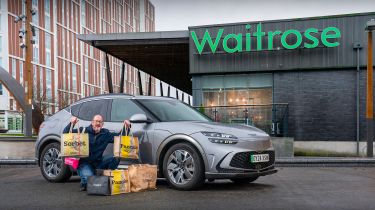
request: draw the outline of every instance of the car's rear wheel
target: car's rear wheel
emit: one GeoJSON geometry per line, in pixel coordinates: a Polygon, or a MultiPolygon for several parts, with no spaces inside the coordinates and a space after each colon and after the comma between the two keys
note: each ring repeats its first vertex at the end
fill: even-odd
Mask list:
{"type": "Polygon", "coordinates": [[[202,160],[198,152],[194,147],[187,143],[179,143],[169,148],[164,157],[163,164],[163,174],[167,181],[170,186],[178,190],[190,190],[195,189],[199,187],[203,184],[204,180],[204,165],[202,160]]]}
{"type": "Polygon", "coordinates": [[[72,175],[72,173],[68,166],[63,163],[63,158],[59,156],[60,152],[60,144],[55,142],[47,145],[43,150],[40,157],[40,166],[41,172],[43,176],[47,181],[54,182],[63,182],[69,179],[72,175]]]}
{"type": "Polygon", "coordinates": [[[249,183],[253,182],[258,179],[258,176],[254,177],[242,178],[235,178],[231,179],[231,181],[238,184],[242,184],[249,183]]]}

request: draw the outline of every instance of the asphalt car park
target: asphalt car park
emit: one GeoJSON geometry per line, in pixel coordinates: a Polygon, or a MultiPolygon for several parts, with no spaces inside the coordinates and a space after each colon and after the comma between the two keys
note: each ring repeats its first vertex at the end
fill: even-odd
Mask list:
{"type": "Polygon", "coordinates": [[[357,168],[343,167],[280,167],[279,172],[271,176],[261,177],[253,183],[241,184],[236,184],[228,180],[216,180],[212,182],[207,182],[197,191],[178,191],[170,188],[162,178],[157,183],[158,190],[136,193],[132,193],[113,196],[91,196],[79,191],[79,177],[74,176],[66,183],[49,183],[40,174],[39,167],[14,167],[0,168],[0,209],[91,209],[172,209],[326,209],[374,209],[373,197],[375,193],[375,167],[361,167],[357,168]]]}

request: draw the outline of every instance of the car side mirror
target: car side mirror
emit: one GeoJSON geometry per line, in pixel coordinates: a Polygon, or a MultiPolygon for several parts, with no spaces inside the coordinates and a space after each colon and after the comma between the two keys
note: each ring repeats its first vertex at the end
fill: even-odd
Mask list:
{"type": "Polygon", "coordinates": [[[132,123],[152,123],[153,121],[149,119],[146,118],[148,117],[144,114],[135,114],[131,116],[129,120],[132,123]]]}

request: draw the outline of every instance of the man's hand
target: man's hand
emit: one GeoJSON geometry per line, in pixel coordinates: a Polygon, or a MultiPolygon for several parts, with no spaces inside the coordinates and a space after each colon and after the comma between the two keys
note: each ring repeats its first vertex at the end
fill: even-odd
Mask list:
{"type": "Polygon", "coordinates": [[[79,121],[77,117],[73,116],[74,117],[71,117],[70,123],[71,121],[72,125],[74,125],[79,121]]]}
{"type": "Polygon", "coordinates": [[[131,124],[129,120],[124,120],[124,124],[125,128],[131,128],[131,124]]]}

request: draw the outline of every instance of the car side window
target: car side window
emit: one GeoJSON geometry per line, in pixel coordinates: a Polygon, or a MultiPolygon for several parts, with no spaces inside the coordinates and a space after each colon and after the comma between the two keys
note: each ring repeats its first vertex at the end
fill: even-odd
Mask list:
{"type": "Polygon", "coordinates": [[[104,117],[104,121],[107,121],[107,115],[108,101],[110,100],[92,100],[94,101],[90,101],[82,103],[82,104],[79,111],[79,118],[83,119],[84,120],[92,120],[93,117],[98,114],[102,115],[104,117]]]}
{"type": "Polygon", "coordinates": [[[137,114],[146,114],[140,107],[129,99],[114,99],[112,103],[111,116],[111,121],[117,122],[121,122],[125,120],[125,119],[129,119],[132,115],[137,114]]]}
{"type": "Polygon", "coordinates": [[[70,110],[72,115],[74,116],[78,116],[79,110],[82,104],[76,104],[78,105],[71,106],[70,110]]]}

